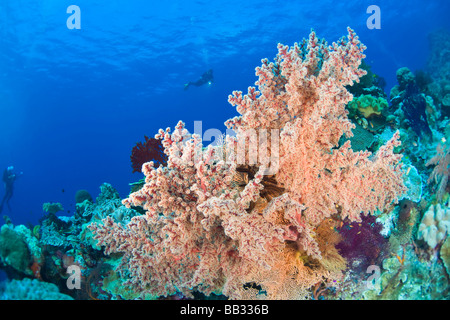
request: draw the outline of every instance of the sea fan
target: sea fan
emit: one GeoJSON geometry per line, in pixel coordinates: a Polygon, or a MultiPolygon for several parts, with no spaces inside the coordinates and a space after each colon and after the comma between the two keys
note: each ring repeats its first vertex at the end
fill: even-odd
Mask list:
{"type": "Polygon", "coordinates": [[[145,141],[136,143],[132,150],[132,153],[130,157],[133,170],[133,172],[141,172],[142,166],[145,162],[153,161],[155,167],[167,164],[167,156],[164,152],[164,149],[160,140],[154,138],[150,138],[145,135],[145,141]]]}

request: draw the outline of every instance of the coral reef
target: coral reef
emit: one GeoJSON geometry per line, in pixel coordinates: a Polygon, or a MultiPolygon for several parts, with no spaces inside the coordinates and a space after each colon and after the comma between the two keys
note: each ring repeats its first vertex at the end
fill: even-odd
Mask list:
{"type": "Polygon", "coordinates": [[[64,209],[61,203],[52,203],[48,202],[43,204],[43,211],[50,213],[55,214],[60,211],[64,211],[64,209]]]}
{"type": "Polygon", "coordinates": [[[393,108],[398,108],[394,113],[398,117],[397,122],[401,126],[406,127],[410,127],[417,136],[421,137],[422,135],[431,136],[431,131],[427,119],[426,108],[427,110],[427,102],[426,97],[423,93],[419,92],[419,89],[416,83],[416,76],[408,68],[404,67],[397,70],[397,78],[398,84],[391,89],[390,94],[390,100],[393,108]]]}
{"type": "Polygon", "coordinates": [[[90,194],[87,190],[81,189],[82,190],[78,190],[75,195],[75,201],[77,204],[80,203],[84,202],[86,200],[90,202],[93,202],[92,196],[90,194]]]}
{"type": "Polygon", "coordinates": [[[450,146],[448,142],[444,138],[444,142],[439,143],[436,149],[436,154],[432,158],[427,161],[426,166],[434,165],[433,171],[431,173],[428,179],[428,183],[430,184],[434,183],[437,187],[436,196],[438,200],[442,200],[447,188],[448,183],[448,179],[450,171],[450,146]]]}
{"type": "Polygon", "coordinates": [[[443,265],[436,259],[424,260],[419,258],[416,253],[412,245],[404,246],[399,249],[399,254],[393,254],[393,256],[383,261],[383,270],[379,278],[375,281],[374,288],[364,291],[363,298],[371,300],[424,300],[449,299],[450,289],[449,282],[443,265]]]}
{"type": "MultiPolygon", "coordinates": [[[[392,212],[394,225],[390,226],[393,228],[389,232],[389,249],[393,252],[397,252],[401,246],[409,244],[414,240],[417,233],[418,226],[420,219],[420,209],[417,204],[417,203],[407,199],[403,199],[399,204],[392,212]]],[[[377,221],[382,220],[378,216],[377,221]]]]}
{"type": "Polygon", "coordinates": [[[335,214],[339,220],[361,221],[361,212],[367,214],[385,210],[406,191],[402,181],[401,156],[393,153],[393,148],[399,145],[398,133],[374,154],[367,151],[353,152],[349,141],[338,147],[338,142],[343,135],[351,136],[353,125],[348,119],[346,105],[353,97],[345,88],[366,73],[358,68],[365,48],[350,27],[348,36],[329,46],[312,32],[308,40],[289,48],[280,44],[274,63],[264,59],[261,67],[256,68],[258,90],[250,86],[246,95],[236,91],[228,99],[241,115],[227,121],[226,125],[237,133],[236,137],[227,136],[222,146],[203,149],[199,137],[188,132],[180,121],[172,134],[169,128],[161,131],[154,137],[161,140],[168,158],[167,166],[156,167],[154,162],[145,163],[142,168],[146,178],[144,186],[122,202],[128,207],[143,206],[146,215],[134,216],[128,224],[119,224],[109,217],[88,226],[107,254],[122,253],[121,261],[116,270],[124,280],[123,284],[144,295],[167,296],[180,292],[188,297],[195,291],[206,294],[223,294],[233,299],[250,298],[288,299],[310,297],[310,288],[321,282],[330,283],[342,277],[342,257],[334,250],[326,250],[321,239],[316,239],[320,225],[335,214]],[[280,156],[269,159],[260,158],[255,164],[251,152],[235,156],[231,151],[252,140],[248,132],[264,128],[267,139],[264,147],[274,155],[278,137],[280,156]],[[226,151],[228,161],[218,158],[219,148],[226,151]]]}
{"type": "Polygon", "coordinates": [[[71,296],[61,293],[60,293],[58,288],[55,284],[39,281],[36,279],[32,279],[25,278],[21,280],[13,280],[2,285],[4,288],[0,287],[0,300],[74,300],[71,296]]]}
{"type": "MultiPolygon", "coordinates": [[[[139,213],[122,205],[118,192],[109,183],[105,183],[100,186],[100,193],[94,202],[89,196],[82,202],[76,204],[77,210],[72,217],[58,216],[51,210],[41,219],[40,224],[30,229],[23,225],[14,226],[10,223],[3,225],[0,232],[0,267],[5,270],[11,279],[23,279],[23,282],[7,283],[7,293],[3,296],[8,299],[31,299],[33,292],[28,296],[20,294],[22,288],[34,291],[36,299],[56,299],[70,297],[78,299],[109,299],[112,295],[101,289],[103,280],[112,269],[113,263],[110,259],[109,264],[102,261],[103,255],[94,245],[90,231],[86,227],[89,222],[99,221],[108,216],[120,223],[126,223],[135,215],[139,213]],[[77,290],[70,290],[66,283],[68,277],[67,268],[74,265],[80,267],[82,280],[82,287],[77,290]],[[11,290],[17,290],[17,296],[11,295],[11,290]],[[42,294],[41,290],[48,290],[48,295],[42,294]],[[47,283],[52,284],[47,289],[47,283]]],[[[53,204],[49,203],[48,208],[53,208],[53,204]]]]}
{"type": "Polygon", "coordinates": [[[311,31],[310,37],[290,47],[279,44],[275,60],[262,59],[262,66],[256,68],[257,82],[244,93],[235,90],[227,99],[240,115],[224,123],[235,135],[226,134],[205,149],[199,135],[190,133],[181,120],[172,131],[169,127],[135,145],[131,156],[133,172],[141,171],[145,177],[131,185],[132,193],[124,200],[110,183],[103,183],[95,200],[85,189],[75,194],[75,211],[72,216],[56,216],[63,206],[49,201],[43,205],[44,215],[37,226],[13,225],[8,216],[0,230],[0,266],[11,280],[0,285],[0,299],[342,299],[450,299],[449,247],[450,197],[448,192],[450,124],[448,106],[450,89],[445,58],[449,41],[445,35],[433,35],[431,58],[427,69],[413,72],[405,67],[396,71],[398,83],[386,97],[383,80],[363,60],[365,47],[349,27],[347,36],[330,45],[311,31]],[[67,284],[69,267],[80,270],[81,288],[70,289],[67,284]]]}
{"type": "Polygon", "coordinates": [[[0,266],[13,278],[24,276],[33,276],[40,277],[38,265],[42,262],[42,252],[37,240],[29,229],[22,225],[16,226],[5,224],[0,228],[0,266]]]}

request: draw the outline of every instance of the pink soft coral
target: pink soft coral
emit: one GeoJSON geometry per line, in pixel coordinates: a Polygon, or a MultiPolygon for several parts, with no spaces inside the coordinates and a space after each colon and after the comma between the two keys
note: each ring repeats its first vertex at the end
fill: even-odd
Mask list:
{"type": "Polygon", "coordinates": [[[130,286],[139,291],[157,296],[174,294],[177,290],[188,295],[195,289],[207,294],[222,293],[232,298],[262,297],[263,292],[270,299],[304,298],[309,294],[307,289],[320,281],[339,278],[342,274],[337,270],[328,270],[329,263],[323,263],[315,232],[318,225],[333,214],[359,222],[361,214],[385,209],[405,191],[399,161],[402,156],[393,154],[393,148],[400,143],[398,133],[374,155],[368,152],[352,152],[349,141],[338,148],[338,142],[343,133],[350,137],[352,126],[344,106],[353,98],[344,87],[358,80],[364,73],[359,67],[365,48],[350,27],[348,38],[329,46],[312,32],[308,41],[290,48],[279,44],[275,62],[263,61],[263,66],[256,68],[258,90],[251,86],[246,95],[236,91],[228,99],[241,115],[227,121],[226,125],[236,131],[236,137],[227,136],[223,146],[202,149],[200,137],[188,133],[181,121],[173,132],[160,130],[155,138],[161,139],[168,158],[167,166],[155,168],[152,162],[143,165],[143,171],[146,176],[145,186],[122,202],[127,206],[142,206],[146,211],[146,215],[134,217],[128,225],[120,225],[107,218],[102,223],[89,226],[100,244],[106,247],[105,253],[124,252],[119,270],[130,286]],[[245,164],[237,163],[233,151],[241,141],[248,142],[248,130],[271,129],[263,132],[272,138],[265,146],[273,157],[250,164],[251,155],[244,156],[245,164]],[[227,162],[219,157],[224,149],[227,156],[227,162]],[[259,286],[243,286],[254,283],[259,286]],[[279,146],[279,157],[275,152],[279,146]]]}

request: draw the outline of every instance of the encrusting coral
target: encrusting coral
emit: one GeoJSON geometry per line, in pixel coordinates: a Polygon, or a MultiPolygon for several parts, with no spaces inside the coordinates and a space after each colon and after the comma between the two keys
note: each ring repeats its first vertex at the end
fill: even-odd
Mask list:
{"type": "Polygon", "coordinates": [[[68,295],[59,292],[58,288],[55,284],[39,281],[36,279],[31,279],[25,278],[21,280],[13,280],[4,284],[4,288],[0,288],[0,300],[73,300],[73,298],[68,295]]]}
{"type": "Polygon", "coordinates": [[[235,138],[227,135],[222,146],[203,149],[199,135],[189,133],[180,120],[172,134],[169,128],[160,131],[154,138],[161,139],[168,159],[167,165],[156,167],[153,162],[144,163],[142,170],[146,177],[144,186],[122,201],[127,207],[142,206],[146,213],[132,218],[128,224],[121,224],[108,217],[89,226],[106,254],[123,253],[122,260],[117,269],[125,284],[143,295],[168,296],[180,292],[189,297],[196,291],[205,294],[223,294],[232,299],[265,298],[272,299],[294,299],[311,297],[310,288],[320,282],[331,283],[341,277],[345,261],[332,246],[338,239],[319,227],[329,219],[361,221],[361,215],[385,210],[405,192],[399,155],[393,154],[393,148],[400,144],[398,132],[374,154],[367,151],[353,152],[349,141],[338,147],[339,140],[344,134],[351,137],[354,126],[347,117],[346,104],[353,98],[346,88],[366,73],[359,68],[365,47],[349,27],[348,36],[330,46],[311,32],[308,40],[289,48],[280,44],[275,61],[262,60],[262,66],[256,69],[258,89],[249,86],[246,96],[236,90],[228,99],[240,115],[226,122],[227,127],[237,132],[235,138]],[[270,154],[270,158],[251,153],[239,154],[239,145],[257,145],[260,153],[270,154]],[[330,244],[316,237],[329,238],[330,244]]]}

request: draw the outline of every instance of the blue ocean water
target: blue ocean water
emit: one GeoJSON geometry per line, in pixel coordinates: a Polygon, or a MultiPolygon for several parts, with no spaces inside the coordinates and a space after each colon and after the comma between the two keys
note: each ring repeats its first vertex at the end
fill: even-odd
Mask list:
{"type": "MultiPolygon", "coordinates": [[[[16,182],[10,211],[4,207],[2,215],[7,214],[14,224],[37,224],[44,214],[42,208],[43,202],[60,202],[65,210],[58,215],[71,215],[75,207],[75,192],[86,188],[95,198],[103,181],[111,183],[124,198],[129,194],[129,184],[143,177],[142,173],[132,173],[130,157],[132,147],[146,135],[153,136],[159,128],[173,127],[181,119],[192,132],[195,121],[202,121],[203,130],[214,128],[225,130],[224,121],[238,114],[226,99],[233,90],[245,90],[256,81],[254,68],[265,58],[274,59],[278,42],[288,45],[307,37],[311,29],[331,43],[346,34],[346,26],[352,27],[366,46],[367,61],[375,73],[385,78],[387,93],[396,83],[395,71],[404,65],[415,71],[425,67],[429,52],[428,35],[437,29],[450,27],[450,0],[349,0],[345,1],[317,0],[256,1],[252,0],[178,1],[115,0],[105,1],[73,0],[0,0],[0,170],[12,165],[23,174],[16,182]],[[214,69],[214,84],[183,90],[183,83],[195,80],[208,69],[214,69]],[[366,22],[369,16],[366,10],[372,3],[381,7],[381,29],[368,29],[366,22]],[[66,11],[71,4],[81,8],[81,29],[69,29],[66,23],[71,14],[66,11]]],[[[6,192],[1,185],[0,196],[6,192]]]]}

